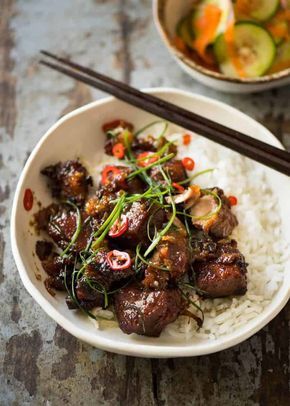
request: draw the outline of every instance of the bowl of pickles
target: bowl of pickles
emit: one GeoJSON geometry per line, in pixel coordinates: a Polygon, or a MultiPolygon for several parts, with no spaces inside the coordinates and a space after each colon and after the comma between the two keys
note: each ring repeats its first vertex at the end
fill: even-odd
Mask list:
{"type": "Polygon", "coordinates": [[[290,84],[290,0],[179,0],[154,0],[153,5],[155,22],[162,39],[172,55],[182,68],[195,79],[213,88],[224,91],[245,93],[265,90],[284,85],[290,84]]]}

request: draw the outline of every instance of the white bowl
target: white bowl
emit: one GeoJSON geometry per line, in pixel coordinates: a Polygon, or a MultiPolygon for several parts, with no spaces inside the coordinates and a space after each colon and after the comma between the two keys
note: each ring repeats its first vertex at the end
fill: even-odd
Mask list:
{"type": "Polygon", "coordinates": [[[154,21],[161,38],[172,56],[185,72],[198,81],[212,88],[222,91],[234,93],[249,93],[262,91],[290,84],[290,68],[281,71],[273,74],[264,75],[264,76],[251,79],[240,78],[233,78],[220,73],[205,68],[194,61],[179,50],[176,47],[172,41],[175,35],[176,27],[181,18],[186,15],[192,7],[192,0],[153,0],[153,9],[154,21]]]}
{"type": "MultiPolygon", "coordinates": [[[[147,357],[173,357],[196,356],[211,353],[225,349],[241,342],[257,332],[278,314],[289,298],[289,268],[285,273],[285,278],[273,300],[262,313],[242,327],[215,340],[201,341],[179,341],[169,336],[154,338],[123,334],[119,328],[98,330],[89,319],[76,312],[68,310],[64,300],[64,294],[58,293],[53,298],[46,290],[43,282],[45,275],[38,260],[34,254],[36,236],[29,225],[33,212],[26,212],[23,207],[23,196],[26,188],[32,188],[37,199],[45,205],[52,201],[43,178],[40,174],[40,169],[51,163],[79,156],[87,165],[96,166],[103,158],[103,146],[104,140],[101,129],[102,124],[116,118],[116,111],[118,117],[133,122],[137,128],[152,120],[152,115],[110,97],[86,105],[66,115],[50,128],[37,144],[30,156],[20,177],[14,198],[11,221],[11,237],[13,254],[23,283],[28,291],[48,315],[74,336],[96,347],[116,353],[147,357]],[[36,278],[36,273],[41,275],[41,281],[36,278]]],[[[224,124],[236,128],[271,144],[281,147],[281,145],[269,131],[252,119],[232,107],[205,97],[173,89],[159,88],[146,90],[150,93],[224,124]]],[[[289,178],[267,168],[266,173],[279,202],[285,239],[290,243],[290,229],[289,225],[290,211],[289,178]]],[[[38,209],[35,204],[32,211],[38,209]]]]}

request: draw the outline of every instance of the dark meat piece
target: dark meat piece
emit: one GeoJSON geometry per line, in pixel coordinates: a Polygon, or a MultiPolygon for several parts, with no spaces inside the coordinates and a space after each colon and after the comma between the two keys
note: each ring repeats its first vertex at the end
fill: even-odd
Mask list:
{"type": "Polygon", "coordinates": [[[77,204],[82,204],[84,201],[88,193],[88,187],[92,184],[92,180],[87,171],[81,163],[77,160],[73,160],[62,163],[60,162],[54,165],[49,166],[43,169],[41,173],[49,178],[50,182],[49,186],[50,186],[52,192],[52,196],[57,198],[64,199],[68,199],[73,201],[77,204]]]}
{"type": "Polygon", "coordinates": [[[49,222],[51,218],[57,214],[59,210],[59,205],[53,203],[47,207],[40,210],[36,213],[34,214],[34,218],[35,224],[37,231],[47,231],[47,227],[49,222]]]}
{"type": "Polygon", "coordinates": [[[42,261],[48,258],[52,252],[53,246],[54,245],[50,242],[46,241],[42,240],[44,241],[38,241],[36,242],[36,246],[35,248],[36,254],[40,260],[41,261],[42,261]]]}
{"type": "Polygon", "coordinates": [[[96,295],[96,299],[94,300],[89,300],[85,301],[79,300],[78,299],[79,307],[75,302],[70,296],[66,297],[66,301],[67,307],[71,310],[78,310],[80,305],[81,309],[90,310],[96,307],[103,307],[104,305],[104,298],[102,294],[98,294],[100,295],[96,295]]]}
{"type": "Polygon", "coordinates": [[[156,205],[150,205],[148,201],[136,201],[131,204],[124,212],[128,220],[128,229],[122,236],[118,238],[114,238],[114,241],[118,241],[123,245],[127,247],[134,248],[141,242],[145,244],[145,246],[148,241],[147,228],[147,224],[151,215],[150,227],[151,233],[154,234],[154,225],[158,230],[166,219],[166,213],[156,205]]]}
{"type": "Polygon", "coordinates": [[[122,119],[116,119],[107,123],[103,124],[102,128],[105,134],[111,131],[121,132],[125,129],[130,130],[128,131],[132,132],[134,128],[133,124],[122,119]]]}
{"type": "Polygon", "coordinates": [[[127,179],[128,175],[133,171],[129,167],[123,166],[115,166],[119,171],[112,171],[108,173],[107,179],[107,183],[103,187],[107,193],[113,193],[118,191],[123,190],[131,194],[143,193],[145,186],[143,182],[136,176],[131,179],[127,179]]]}
{"type": "Polygon", "coordinates": [[[89,286],[87,282],[85,277],[81,277],[78,281],[76,285],[75,292],[77,299],[86,309],[95,307],[104,305],[104,296],[101,292],[96,289],[100,289],[99,288],[95,289],[89,286]]]}
{"type": "Polygon", "coordinates": [[[145,277],[143,281],[144,286],[148,288],[153,288],[162,289],[166,287],[170,279],[175,281],[184,275],[188,271],[190,260],[190,256],[188,242],[186,231],[182,229],[176,229],[171,231],[162,238],[156,249],[150,261],[151,265],[145,271],[145,277]],[[158,269],[158,267],[166,268],[167,270],[158,269]]]}
{"type": "MultiPolygon", "coordinates": [[[[222,202],[222,206],[219,212],[210,216],[209,218],[201,219],[191,219],[194,226],[201,229],[207,233],[211,234],[216,237],[220,238],[224,238],[229,236],[232,232],[234,228],[239,224],[236,217],[231,210],[231,206],[228,199],[224,194],[223,190],[216,188],[212,188],[211,191],[217,194],[220,198],[222,202]]],[[[213,195],[209,194],[204,194],[194,205],[191,209],[191,215],[195,217],[202,217],[214,211],[217,207],[218,203],[213,195]]]]}
{"type": "Polygon", "coordinates": [[[113,147],[118,143],[122,143],[124,146],[126,143],[124,137],[124,130],[126,130],[127,140],[130,144],[131,140],[132,142],[133,136],[132,132],[134,128],[132,124],[127,122],[123,120],[114,120],[114,121],[107,123],[103,125],[103,130],[106,134],[105,150],[106,154],[111,155],[113,155],[113,147]]]}
{"type": "Polygon", "coordinates": [[[88,215],[98,219],[103,219],[105,215],[105,217],[113,210],[115,203],[112,203],[112,200],[118,199],[119,196],[118,193],[111,193],[106,190],[107,189],[101,188],[96,191],[96,194],[92,197],[88,199],[85,205],[85,210],[87,214],[88,215]]]}
{"type": "Polygon", "coordinates": [[[124,270],[112,270],[108,264],[107,259],[107,254],[110,250],[106,248],[101,248],[92,262],[87,267],[83,275],[78,281],[75,289],[78,300],[86,304],[86,309],[90,302],[94,302],[94,306],[104,306],[104,295],[100,292],[107,292],[116,289],[120,286],[124,285],[128,279],[132,277],[135,273],[131,267],[124,270]]]}
{"type": "Polygon", "coordinates": [[[205,296],[214,298],[219,297],[223,297],[233,295],[242,295],[246,293],[247,287],[247,279],[246,275],[247,271],[247,265],[244,257],[237,248],[237,243],[233,240],[228,241],[221,241],[217,243],[216,258],[211,259],[207,262],[199,261],[193,263],[193,267],[196,277],[196,284],[199,289],[204,292],[205,296]]]}
{"type": "Polygon", "coordinates": [[[209,235],[205,233],[201,230],[194,230],[194,232],[192,232],[191,242],[192,252],[192,259],[196,261],[206,261],[213,258],[216,258],[217,254],[217,244],[209,235]]]}
{"type": "Polygon", "coordinates": [[[58,254],[54,253],[45,259],[41,261],[44,271],[49,275],[45,282],[45,286],[48,288],[52,288],[58,290],[66,290],[65,283],[64,279],[67,278],[67,283],[70,284],[70,279],[73,267],[73,261],[68,258],[61,258],[58,254]]]}
{"type": "Polygon", "coordinates": [[[147,290],[136,284],[125,287],[117,292],[114,299],[115,311],[121,330],[128,335],[134,333],[142,335],[158,337],[166,325],[176,320],[179,315],[186,307],[186,303],[178,289],[154,290],[147,290]]]}
{"type": "Polygon", "coordinates": [[[67,271],[67,273],[70,277],[74,261],[68,258],[64,258],[55,253],[49,256],[49,257],[42,261],[42,266],[44,270],[48,275],[53,277],[58,276],[64,276],[64,272],[67,271]]]}
{"type": "MultiPolygon", "coordinates": [[[[66,205],[59,205],[59,209],[57,213],[51,218],[47,226],[47,231],[49,235],[53,240],[60,248],[65,249],[71,240],[76,230],[77,222],[77,214],[75,210],[70,206],[66,205]]],[[[85,249],[89,241],[93,231],[92,226],[92,222],[86,222],[86,214],[82,213],[82,226],[81,231],[75,244],[72,248],[74,251],[78,252],[85,249]]]]}
{"type": "Polygon", "coordinates": [[[150,151],[148,152],[155,152],[157,149],[156,140],[153,136],[149,135],[145,137],[135,137],[133,140],[131,147],[134,152],[138,153],[150,151]]]}
{"type": "Polygon", "coordinates": [[[54,289],[60,291],[64,291],[65,289],[64,283],[62,278],[58,277],[50,277],[50,276],[45,279],[44,284],[48,292],[53,296],[55,295],[54,289]]]}
{"type": "MultiPolygon", "coordinates": [[[[187,175],[181,161],[173,159],[163,164],[163,168],[165,172],[165,174],[169,176],[172,182],[174,182],[178,183],[187,179],[187,175]]],[[[151,173],[151,178],[155,181],[159,183],[166,184],[166,181],[165,181],[163,176],[158,167],[158,166],[152,168],[151,173]]]]}
{"type": "Polygon", "coordinates": [[[107,248],[101,248],[94,259],[87,267],[84,274],[84,277],[90,279],[94,283],[99,284],[100,288],[104,288],[108,291],[117,288],[121,284],[125,283],[128,279],[135,275],[135,271],[131,267],[123,270],[112,270],[109,265],[107,261],[107,254],[110,250],[107,248]]]}
{"type": "MultiPolygon", "coordinates": [[[[161,149],[168,141],[165,137],[156,138],[151,135],[146,135],[148,136],[140,136],[134,137],[131,146],[131,148],[136,154],[144,152],[154,152],[161,149]]],[[[176,154],[177,152],[177,146],[174,144],[172,144],[168,146],[167,154],[173,153],[176,154]]]]}

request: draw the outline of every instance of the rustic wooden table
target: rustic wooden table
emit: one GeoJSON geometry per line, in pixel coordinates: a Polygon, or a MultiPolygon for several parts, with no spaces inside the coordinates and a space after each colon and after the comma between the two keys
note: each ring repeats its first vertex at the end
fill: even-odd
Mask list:
{"type": "Polygon", "coordinates": [[[0,0],[0,242],[1,352],[0,405],[147,405],[272,405],[289,405],[290,304],[267,327],[241,345],[220,353],[199,358],[159,360],[141,359],[107,353],[80,342],[54,323],[32,299],[23,287],[11,254],[9,235],[10,208],[17,180],[26,159],[39,138],[61,115],[102,95],[98,92],[39,66],[37,62],[39,49],[44,48],[72,57],[81,62],[138,87],[172,86],[204,94],[229,103],[265,124],[286,146],[290,147],[290,87],[259,94],[241,96],[218,93],[195,82],[183,73],[172,60],[161,43],[153,25],[150,0],[0,0]]]}

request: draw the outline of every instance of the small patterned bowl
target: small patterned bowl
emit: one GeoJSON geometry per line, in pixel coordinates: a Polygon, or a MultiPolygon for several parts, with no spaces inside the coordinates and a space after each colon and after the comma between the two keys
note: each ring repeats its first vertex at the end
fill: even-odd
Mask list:
{"type": "Polygon", "coordinates": [[[159,33],[168,50],[182,69],[195,79],[204,84],[212,88],[222,91],[236,93],[244,93],[257,92],[285,85],[290,84],[290,68],[279,72],[252,79],[238,78],[231,78],[221,73],[210,70],[197,63],[176,48],[172,40],[174,38],[176,26],[182,17],[186,15],[192,6],[193,0],[153,0],[153,8],[154,20],[159,33]]]}

